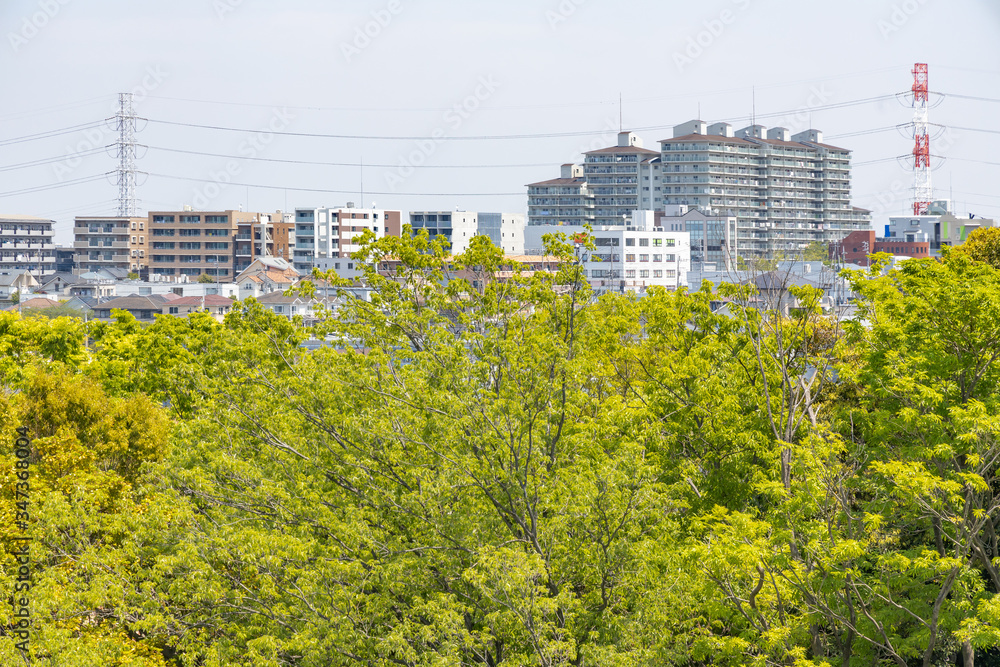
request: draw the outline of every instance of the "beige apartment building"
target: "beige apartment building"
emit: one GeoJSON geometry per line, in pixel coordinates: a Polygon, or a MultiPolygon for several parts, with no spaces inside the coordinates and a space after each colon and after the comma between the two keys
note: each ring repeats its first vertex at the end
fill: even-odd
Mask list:
{"type": "Polygon", "coordinates": [[[288,259],[294,242],[294,223],[280,211],[274,214],[237,211],[203,212],[186,210],[182,211],[152,212],[148,214],[150,274],[176,280],[186,277],[191,281],[205,275],[220,280],[231,279],[251,264],[256,257],[275,256],[288,259]]]}
{"type": "Polygon", "coordinates": [[[81,273],[103,269],[120,269],[141,274],[149,267],[147,218],[111,217],[76,217],[74,227],[74,266],[81,273]]]}

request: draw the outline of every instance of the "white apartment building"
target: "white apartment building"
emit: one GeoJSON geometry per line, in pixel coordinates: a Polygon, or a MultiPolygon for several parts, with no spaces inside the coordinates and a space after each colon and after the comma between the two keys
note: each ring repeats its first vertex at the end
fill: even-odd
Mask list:
{"type": "Polygon", "coordinates": [[[502,250],[505,255],[524,255],[524,236],[525,218],[523,214],[478,212],[478,234],[488,236],[496,247],[502,250]]]}
{"type": "Polygon", "coordinates": [[[822,131],[810,130],[791,136],[787,129],[752,125],[735,132],[727,122],[712,125],[696,120],[674,127],[673,138],[661,141],[664,202],[714,211],[737,218],[741,253],[750,256],[772,256],[778,253],[796,253],[812,242],[827,243],[840,240],[851,232],[870,228],[870,212],[852,207],[850,203],[850,150],[823,143],[822,131]]]}
{"type": "Polygon", "coordinates": [[[528,226],[554,224],[570,225],[619,225],[630,210],[664,210],[665,206],[680,205],[737,220],[738,244],[743,255],[750,257],[768,257],[783,253],[796,254],[813,242],[837,242],[852,232],[870,228],[871,212],[850,206],[850,150],[823,143],[823,133],[813,129],[792,136],[787,129],[752,125],[736,131],[727,122],[710,125],[697,119],[674,127],[673,138],[662,141],[659,153],[642,148],[642,142],[632,133],[622,132],[617,146],[586,153],[584,165],[563,165],[561,178],[528,185],[528,226]]]}
{"type": "MultiPolygon", "coordinates": [[[[655,211],[632,211],[627,217],[624,225],[594,226],[590,233],[595,237],[596,250],[584,252],[585,270],[588,281],[596,292],[629,292],[644,294],[649,287],[658,286],[673,290],[686,285],[691,266],[691,246],[689,232],[671,229],[662,226],[655,211]]],[[[574,234],[587,231],[584,227],[564,225],[534,225],[526,228],[525,235],[526,255],[545,255],[542,237],[547,234],[562,232],[570,239],[574,234]]]]}
{"type": "Polygon", "coordinates": [[[449,253],[454,256],[466,251],[472,238],[479,235],[479,214],[474,211],[435,211],[409,212],[409,219],[412,230],[415,234],[424,228],[431,238],[442,237],[449,242],[449,253]]]}
{"type": "Polygon", "coordinates": [[[325,271],[333,269],[343,278],[358,278],[360,274],[351,255],[360,249],[359,239],[367,231],[371,231],[377,239],[389,236],[399,236],[401,232],[401,212],[376,209],[356,209],[353,203],[348,203],[344,208],[296,208],[295,213],[293,264],[295,269],[306,276],[315,268],[325,271]]]}
{"type": "Polygon", "coordinates": [[[53,227],[54,221],[37,217],[13,215],[0,215],[0,272],[13,273],[19,270],[26,270],[36,277],[55,273],[56,258],[53,227]]]}
{"type": "Polygon", "coordinates": [[[644,149],[642,139],[632,132],[623,132],[618,135],[618,145],[585,153],[584,165],[567,164],[562,166],[562,178],[529,184],[528,225],[548,224],[581,225],[588,223],[602,225],[621,225],[631,211],[658,209],[663,204],[661,158],[659,151],[644,149]]]}

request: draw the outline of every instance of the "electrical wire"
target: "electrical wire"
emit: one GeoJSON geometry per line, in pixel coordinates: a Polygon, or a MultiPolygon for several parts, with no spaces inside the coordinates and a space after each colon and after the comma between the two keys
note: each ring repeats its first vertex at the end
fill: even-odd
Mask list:
{"type": "Polygon", "coordinates": [[[51,131],[7,139],[0,140],[0,146],[6,146],[54,137],[103,126],[106,120],[93,122],[51,131]]]}
{"type": "Polygon", "coordinates": [[[105,153],[106,147],[99,147],[85,151],[57,157],[40,159],[34,161],[11,165],[0,166],[0,172],[14,171],[20,169],[62,162],[79,158],[88,157],[100,153],[105,153]]]}
{"type": "Polygon", "coordinates": [[[0,198],[10,197],[63,188],[107,179],[107,174],[95,175],[97,176],[84,177],[61,183],[47,185],[6,192],[0,192],[0,198]]]}
{"type": "MultiPolygon", "coordinates": [[[[157,146],[146,146],[151,150],[218,158],[280,163],[323,166],[361,168],[365,167],[384,168],[398,168],[400,164],[359,163],[346,163],[281,159],[250,156],[240,156],[176,149],[157,146]]],[[[416,169],[422,168],[433,169],[465,169],[488,168],[520,168],[551,167],[552,163],[536,163],[530,164],[471,165],[409,165],[416,169]]]]}
{"type": "MultiPolygon", "coordinates": [[[[360,135],[312,133],[281,131],[273,131],[266,128],[260,129],[237,128],[228,126],[187,123],[149,118],[148,122],[164,125],[250,134],[265,133],[278,136],[351,140],[386,141],[478,141],[542,139],[589,136],[604,134],[606,129],[566,132],[507,135],[445,136],[360,135]]],[[[849,107],[895,98],[894,94],[817,106],[810,108],[811,112],[849,107]]],[[[801,108],[760,114],[756,118],[782,117],[792,113],[800,113],[801,108]]],[[[656,125],[633,128],[636,132],[672,129],[673,125],[656,125]]]]}
{"type": "MultiPolygon", "coordinates": [[[[221,188],[229,186],[299,192],[334,194],[346,194],[350,195],[357,194],[357,190],[339,190],[314,188],[289,187],[233,182],[220,182],[216,180],[185,177],[154,173],[149,173],[150,177],[162,178],[172,180],[214,184],[221,188]]],[[[524,196],[525,192],[509,193],[496,192],[488,193],[410,193],[388,192],[370,192],[366,190],[365,195],[381,196],[430,197],[467,197],[524,196]]]]}

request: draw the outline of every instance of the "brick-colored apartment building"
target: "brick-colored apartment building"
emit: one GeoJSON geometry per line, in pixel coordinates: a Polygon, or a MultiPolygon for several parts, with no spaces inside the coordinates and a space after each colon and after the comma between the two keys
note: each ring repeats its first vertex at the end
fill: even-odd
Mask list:
{"type": "Polygon", "coordinates": [[[240,211],[202,212],[186,210],[152,212],[148,214],[149,268],[151,274],[176,279],[182,275],[192,279],[205,275],[221,280],[232,279],[260,256],[275,256],[290,260],[294,238],[294,223],[286,220],[283,213],[267,214],[240,211]]]}

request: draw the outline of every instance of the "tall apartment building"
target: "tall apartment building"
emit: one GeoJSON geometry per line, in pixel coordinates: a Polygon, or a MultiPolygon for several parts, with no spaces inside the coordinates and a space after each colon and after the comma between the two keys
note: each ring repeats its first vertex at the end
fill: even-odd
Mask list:
{"type": "Polygon", "coordinates": [[[74,223],[74,266],[82,273],[111,268],[125,270],[142,274],[149,268],[147,218],[77,216],[74,223]]]}
{"type": "Polygon", "coordinates": [[[28,271],[36,277],[54,273],[56,261],[53,225],[55,221],[30,216],[0,215],[0,272],[28,271]]]}
{"type": "Polygon", "coordinates": [[[621,225],[634,210],[649,210],[653,208],[654,182],[658,184],[660,173],[659,165],[660,152],[643,148],[641,138],[630,132],[623,132],[618,135],[618,145],[585,153],[583,175],[595,197],[595,223],[599,225],[621,225]]]}
{"type": "MultiPolygon", "coordinates": [[[[256,258],[278,250],[273,231],[276,226],[283,229],[286,239],[292,223],[285,223],[283,214],[277,216],[282,222],[275,225],[270,214],[238,211],[205,212],[185,211],[149,212],[147,222],[147,238],[150,274],[175,279],[182,276],[192,280],[204,275],[224,281],[233,278],[256,258]]],[[[285,254],[291,249],[286,240],[285,254]]]]}
{"type": "Polygon", "coordinates": [[[366,231],[370,231],[378,238],[401,235],[401,212],[376,209],[356,209],[353,203],[348,203],[344,208],[299,208],[295,210],[294,223],[293,265],[301,274],[308,274],[315,268],[322,270],[336,270],[342,278],[355,278],[360,275],[350,255],[360,249],[359,239],[366,231]]]}
{"type": "Polygon", "coordinates": [[[561,168],[561,177],[528,185],[528,226],[553,225],[581,226],[596,223],[596,208],[595,195],[585,177],[582,165],[564,164],[561,168]]]}
{"type": "Polygon", "coordinates": [[[870,212],[852,207],[850,203],[850,150],[823,143],[822,131],[810,130],[790,136],[789,130],[752,125],[735,132],[730,124],[720,123],[709,126],[702,121],[691,121],[674,128],[674,138],[661,141],[664,200],[666,204],[684,205],[736,217],[738,222],[738,242],[743,254],[751,256],[773,256],[780,253],[796,253],[812,242],[828,243],[839,240],[851,232],[870,228],[870,212]]]}
{"type": "Polygon", "coordinates": [[[681,205],[699,209],[711,217],[737,218],[738,245],[745,256],[768,256],[797,253],[812,242],[828,243],[839,240],[852,231],[870,228],[870,212],[850,206],[850,150],[823,143],[822,131],[810,130],[791,136],[789,130],[754,125],[735,131],[728,123],[709,124],[696,120],[674,127],[673,138],[661,141],[660,153],[645,150],[634,133],[621,133],[617,146],[587,153],[583,166],[564,165],[561,178],[528,185],[528,226],[547,225],[619,224],[631,210],[662,210],[669,205],[681,205]]]}
{"type": "Polygon", "coordinates": [[[662,195],[662,173],[659,152],[643,148],[642,140],[632,132],[623,132],[618,135],[618,145],[585,153],[584,165],[564,164],[560,178],[529,185],[528,225],[562,224],[569,225],[597,224],[602,225],[621,225],[633,210],[648,210],[660,208],[664,202],[662,195]]]}

